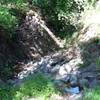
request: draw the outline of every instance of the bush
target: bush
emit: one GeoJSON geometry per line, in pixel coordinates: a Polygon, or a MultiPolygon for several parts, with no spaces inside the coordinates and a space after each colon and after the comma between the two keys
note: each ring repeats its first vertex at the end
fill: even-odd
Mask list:
{"type": "Polygon", "coordinates": [[[21,85],[20,91],[23,93],[25,94],[23,95],[33,96],[37,97],[42,96],[46,97],[50,95],[55,92],[53,85],[50,81],[50,80],[45,77],[41,74],[36,74],[33,78],[31,75],[29,79],[29,76],[25,81],[25,83],[21,85]]]}
{"type": "Polygon", "coordinates": [[[10,32],[15,29],[13,28],[17,28],[16,27],[18,23],[17,24],[18,21],[16,17],[16,16],[11,15],[11,13],[10,13],[8,8],[2,7],[0,7],[0,25],[6,30],[8,31],[6,32],[10,32]]]}
{"type": "Polygon", "coordinates": [[[83,100],[100,100],[100,87],[95,87],[95,88],[90,90],[86,89],[84,93],[83,100]]]}
{"type": "Polygon", "coordinates": [[[5,84],[0,84],[0,99],[3,100],[12,100],[12,98],[11,87],[9,85],[5,84]]]}
{"type": "Polygon", "coordinates": [[[41,74],[37,74],[33,76],[31,76],[26,79],[25,80],[23,84],[21,84],[19,92],[25,95],[29,96],[33,96],[37,97],[42,96],[48,96],[52,94],[53,92],[54,94],[54,89],[53,85],[50,81],[50,80],[45,77],[41,74]]]}
{"type": "Polygon", "coordinates": [[[2,27],[6,34],[5,37],[7,37],[8,35],[8,39],[10,35],[11,37],[12,35],[15,31],[18,26],[20,21],[19,22],[19,16],[21,18],[21,16],[22,18],[21,13],[23,14],[23,11],[24,13],[27,9],[27,6],[25,0],[1,0],[0,3],[0,27],[2,27]],[[20,16],[17,15],[19,15],[19,14],[20,12],[20,16]]]}
{"type": "Polygon", "coordinates": [[[62,39],[64,37],[67,35],[69,35],[76,31],[76,28],[77,24],[76,26],[77,20],[77,16],[78,18],[79,14],[83,9],[83,2],[77,2],[74,0],[53,0],[55,1],[51,0],[33,0],[33,5],[35,5],[41,8],[43,14],[46,18],[48,23],[49,23],[49,26],[53,26],[52,27],[60,37],[61,35],[62,39]]]}
{"type": "Polygon", "coordinates": [[[45,99],[49,98],[49,96],[50,96],[54,93],[56,92],[54,87],[50,80],[51,79],[46,78],[46,77],[39,73],[40,74],[35,74],[34,76],[30,76],[24,79],[24,81],[21,85],[20,83],[20,86],[14,86],[14,87],[6,85],[7,86],[0,86],[0,99],[3,100],[22,100],[22,98],[26,98],[29,97],[27,98],[36,97],[41,97],[45,99]]]}
{"type": "Polygon", "coordinates": [[[3,4],[7,4],[5,5],[10,4],[21,5],[26,1],[24,0],[1,0],[0,3],[3,4]]]}

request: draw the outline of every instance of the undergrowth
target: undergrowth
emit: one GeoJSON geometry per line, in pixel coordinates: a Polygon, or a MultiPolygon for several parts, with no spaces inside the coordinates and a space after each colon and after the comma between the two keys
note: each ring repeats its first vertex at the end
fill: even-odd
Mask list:
{"type": "Polygon", "coordinates": [[[51,83],[50,79],[49,79],[44,76],[42,76],[44,75],[40,73],[38,74],[33,75],[35,76],[30,76],[24,79],[24,81],[19,86],[15,86],[11,87],[13,86],[4,85],[0,86],[0,99],[3,100],[22,100],[24,98],[32,98],[30,97],[38,98],[36,97],[45,98],[42,100],[48,100],[48,99],[51,95],[56,93],[56,91],[53,84],[51,83]]]}
{"type": "Polygon", "coordinates": [[[18,21],[16,17],[17,16],[15,16],[10,13],[8,8],[4,7],[0,7],[0,24],[6,31],[7,32],[13,32],[16,27],[18,23],[18,21]]]}
{"type": "Polygon", "coordinates": [[[84,91],[83,100],[100,100],[100,86],[97,87],[97,86],[93,89],[87,89],[84,91]]]}
{"type": "Polygon", "coordinates": [[[15,32],[15,31],[18,27],[20,21],[18,17],[22,18],[21,17],[23,16],[20,16],[22,15],[18,16],[19,12],[21,14],[20,12],[22,12],[22,13],[26,11],[28,9],[27,4],[25,1],[26,0],[0,0],[0,26],[4,28],[3,29],[5,32],[6,33],[5,36],[6,37],[10,38],[15,32]]]}

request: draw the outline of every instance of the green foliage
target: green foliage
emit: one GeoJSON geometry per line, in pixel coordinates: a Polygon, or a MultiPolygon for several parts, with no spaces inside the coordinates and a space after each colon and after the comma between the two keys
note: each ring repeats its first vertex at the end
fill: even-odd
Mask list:
{"type": "Polygon", "coordinates": [[[7,85],[5,86],[0,86],[0,99],[5,100],[22,100],[22,98],[29,97],[29,98],[32,97],[44,97],[46,99],[51,95],[56,92],[54,87],[50,80],[51,79],[46,78],[46,77],[39,73],[40,74],[35,74],[34,76],[30,76],[26,78],[25,79],[23,83],[19,86],[16,86],[12,87],[7,85]]]}
{"type": "Polygon", "coordinates": [[[5,37],[8,37],[9,39],[9,35],[11,38],[12,34],[16,31],[14,30],[18,27],[20,20],[19,22],[19,17],[23,17],[21,16],[22,15],[18,16],[20,11],[21,12],[24,13],[22,12],[27,10],[27,9],[26,1],[24,0],[0,0],[0,28],[1,26],[6,33],[5,37]],[[15,9],[15,11],[13,10],[11,9],[15,9]]]}
{"type": "Polygon", "coordinates": [[[33,0],[33,5],[35,5],[41,8],[43,15],[46,16],[47,20],[47,22],[50,24],[48,25],[54,28],[54,29],[57,33],[57,35],[63,38],[67,36],[67,35],[70,36],[76,31],[76,24],[77,20],[75,19],[76,17],[74,16],[76,16],[83,10],[82,5],[84,3],[80,2],[76,2],[75,0],[53,0],[55,1],[49,0],[33,0]]]}
{"type": "Polygon", "coordinates": [[[88,7],[91,6],[95,7],[95,5],[97,1],[98,0],[86,0],[86,2],[85,0],[86,4],[88,7]]]}
{"type": "Polygon", "coordinates": [[[95,88],[90,90],[86,89],[84,92],[83,100],[100,100],[100,87],[95,87],[95,88]]]}
{"type": "Polygon", "coordinates": [[[16,17],[16,16],[11,15],[11,13],[10,13],[8,8],[2,7],[0,7],[0,24],[4,29],[8,31],[12,31],[16,26],[18,21],[16,17]]]}
{"type": "Polygon", "coordinates": [[[0,3],[3,4],[14,4],[18,6],[22,5],[25,1],[26,0],[0,0],[0,3]]]}
{"type": "Polygon", "coordinates": [[[62,38],[67,38],[67,39],[72,36],[74,32],[75,32],[81,28],[82,28],[82,24],[79,23],[82,23],[77,21],[79,21],[81,16],[84,13],[80,13],[86,11],[89,9],[90,9],[95,6],[95,5],[97,1],[98,0],[33,0],[33,5],[38,6],[40,8],[41,8],[42,13],[45,17],[45,19],[48,23],[48,25],[54,29],[57,36],[60,36],[62,38]]]}
{"type": "Polygon", "coordinates": [[[0,2],[1,6],[8,8],[14,8],[20,10],[24,10],[22,11],[26,10],[25,11],[28,9],[27,2],[26,1],[28,0],[1,0],[0,2]]]}
{"type": "Polygon", "coordinates": [[[36,74],[36,75],[28,77],[28,78],[24,80],[26,81],[22,84],[21,84],[19,92],[23,94],[23,95],[32,96],[37,96],[35,97],[44,96],[48,96],[54,92],[54,88],[52,82],[51,84],[50,80],[45,77],[41,74],[36,74]]]}
{"type": "Polygon", "coordinates": [[[67,14],[65,15],[70,14],[74,12],[76,12],[80,10],[80,7],[78,10],[78,8],[80,5],[79,6],[75,0],[53,0],[55,1],[47,0],[33,0],[33,4],[40,7],[41,8],[45,10],[45,12],[46,14],[48,10],[49,14],[50,12],[53,13],[53,10],[55,14],[64,13],[65,13],[67,14]]]}
{"type": "Polygon", "coordinates": [[[8,80],[12,75],[13,77],[14,71],[14,67],[15,67],[13,63],[12,64],[8,62],[5,62],[5,64],[1,66],[0,67],[0,71],[1,69],[0,74],[0,78],[5,81],[8,80]]]}
{"type": "Polygon", "coordinates": [[[12,100],[12,98],[11,87],[8,85],[4,84],[0,84],[0,99],[3,100],[12,100]]]}

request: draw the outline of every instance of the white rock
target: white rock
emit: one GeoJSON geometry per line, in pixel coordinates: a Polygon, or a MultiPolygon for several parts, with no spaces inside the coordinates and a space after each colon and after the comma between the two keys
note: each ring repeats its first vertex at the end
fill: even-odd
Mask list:
{"type": "Polygon", "coordinates": [[[73,67],[68,64],[67,63],[64,67],[68,74],[69,73],[70,73],[72,69],[72,68],[73,67]]]}
{"type": "Polygon", "coordinates": [[[60,67],[59,71],[59,75],[64,76],[62,75],[68,74],[64,67],[60,67]]]}

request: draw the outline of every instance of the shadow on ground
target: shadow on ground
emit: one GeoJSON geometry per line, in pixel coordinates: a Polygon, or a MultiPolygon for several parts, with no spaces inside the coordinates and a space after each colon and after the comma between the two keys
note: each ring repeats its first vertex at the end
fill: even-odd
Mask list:
{"type": "MultiPolygon", "coordinates": [[[[81,55],[83,62],[83,66],[80,66],[80,68],[75,70],[76,72],[78,71],[79,73],[76,73],[76,76],[73,70],[72,69],[70,73],[65,75],[66,77],[65,79],[63,76],[58,78],[60,79],[56,81],[59,81],[61,81],[60,82],[56,84],[56,87],[59,83],[60,84],[60,88],[58,85],[57,89],[59,91],[63,94],[65,93],[66,94],[64,90],[66,87],[74,87],[79,86],[80,89],[83,89],[82,85],[80,88],[80,85],[79,80],[83,79],[88,80],[91,84],[93,87],[93,85],[96,86],[97,86],[97,85],[94,80],[97,79],[98,82],[100,82],[100,76],[97,75],[100,74],[100,70],[96,71],[96,70],[95,66],[97,65],[95,65],[91,66],[92,63],[96,63],[96,59],[98,59],[100,54],[100,48],[98,42],[98,40],[92,39],[94,40],[90,40],[88,43],[84,43],[80,44],[81,51],[81,55]],[[72,76],[73,78],[70,80],[69,78],[66,82],[66,80],[68,76],[69,74],[71,79],[72,76]],[[71,84],[70,81],[75,82],[76,82],[75,84],[71,86],[72,82],[71,84]],[[88,65],[87,63],[88,60],[88,65]],[[59,80],[64,80],[62,81],[59,80]],[[92,83],[91,81],[92,79],[92,83]],[[84,72],[85,71],[87,72],[84,72]],[[74,77],[73,76],[74,74],[74,77]]],[[[60,57],[63,55],[58,55],[60,56],[55,57],[57,56],[54,56],[54,60],[53,57],[51,57],[54,61],[53,60],[53,64],[51,63],[52,68],[51,68],[48,72],[48,69],[46,68],[50,68],[50,67],[51,66],[47,67],[49,63],[50,63],[50,59],[46,62],[48,63],[44,63],[43,61],[43,67],[42,65],[34,71],[36,72],[40,71],[46,76],[48,76],[51,72],[50,70],[55,67],[58,67],[54,69],[56,70],[52,73],[52,76],[58,74],[59,70],[59,68],[61,68],[64,64],[67,65],[72,59],[68,60],[67,57],[67,55],[63,57],[60,57]],[[42,68],[46,69],[45,71],[42,69],[41,71],[41,67],[42,68]],[[59,62],[60,60],[61,62],[60,64],[59,62]],[[58,60],[58,63],[57,61],[58,60]]],[[[9,97],[10,95],[10,100],[12,100],[12,99],[14,96],[16,92],[16,91],[20,91],[20,87],[19,86],[18,90],[13,91],[13,92],[12,94],[12,89],[8,89],[7,91],[10,93],[9,97]]],[[[29,86],[30,88],[31,91],[32,85],[30,81],[30,83],[31,85],[29,86]]],[[[28,91],[27,94],[28,92],[28,96],[32,96],[30,95],[30,91],[28,91]]],[[[86,85],[89,89],[90,84],[86,85]]],[[[65,70],[67,74],[67,67],[65,70]]],[[[57,79],[53,79],[53,83],[54,81],[55,80],[57,79]]],[[[36,85],[36,89],[38,86],[39,85],[36,85]]],[[[26,89],[24,92],[26,93],[25,91],[27,91],[26,89]]],[[[3,95],[7,95],[5,94],[7,93],[3,94],[3,95]]],[[[72,99],[74,100],[74,98],[70,98],[72,99]]],[[[39,82],[41,82],[40,79],[39,82]]],[[[85,82],[83,80],[81,81],[85,82]]],[[[6,89],[4,89],[5,92],[6,89]]],[[[72,66],[67,66],[70,67],[72,66]]],[[[42,92],[42,89],[41,90],[42,92]]]]}
{"type": "Polygon", "coordinates": [[[5,39],[5,31],[1,28],[0,32],[2,33],[0,36],[0,44],[1,42],[0,51],[0,60],[1,70],[0,75],[1,77],[5,76],[5,79],[7,75],[7,78],[14,75],[12,75],[14,71],[20,72],[21,69],[22,71],[22,68],[20,68],[20,65],[24,63],[26,63],[30,61],[34,61],[33,62],[39,59],[44,56],[49,54],[58,50],[59,48],[57,44],[55,42],[48,34],[45,30],[38,26],[34,27],[34,29],[30,29],[30,26],[26,25],[26,23],[22,23],[24,24],[22,25],[17,29],[15,34],[13,36],[11,40],[5,39]],[[34,30],[35,28],[35,31],[32,30],[34,30]],[[17,64],[17,68],[16,66],[17,64]]]}
{"type": "Polygon", "coordinates": [[[95,62],[99,59],[100,55],[100,49],[99,38],[94,38],[88,41],[89,42],[79,44],[79,46],[81,50],[81,55],[83,63],[83,67],[86,67],[92,63],[97,63],[95,62]]]}

